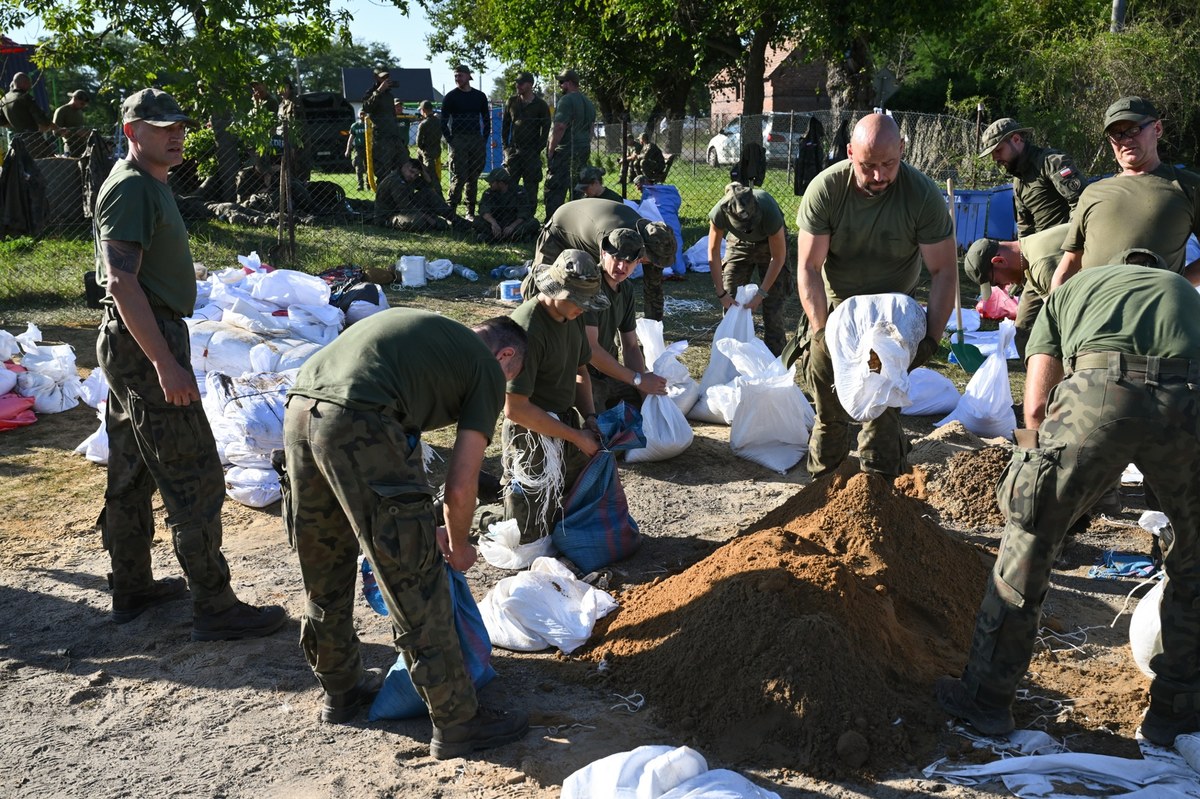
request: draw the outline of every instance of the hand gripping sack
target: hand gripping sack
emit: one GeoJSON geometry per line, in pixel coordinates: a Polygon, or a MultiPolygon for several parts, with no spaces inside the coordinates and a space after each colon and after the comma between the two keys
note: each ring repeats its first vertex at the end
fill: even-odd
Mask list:
{"type": "MultiPolygon", "coordinates": [[[[482,688],[497,675],[490,662],[492,644],[481,614],[464,575],[450,567],[448,563],[443,565],[448,573],[455,623],[467,672],[477,690],[482,688]]],[[[427,714],[427,708],[414,686],[402,656],[398,656],[385,678],[384,684],[369,710],[368,720],[413,718],[427,714]]]]}
{"type": "Polygon", "coordinates": [[[919,343],[926,335],[926,315],[914,298],[901,294],[875,294],[851,297],[837,307],[829,316],[825,337],[834,368],[836,394],[845,411],[854,419],[861,422],[877,419],[888,407],[905,408],[909,403],[909,380],[908,367],[919,343]]]}
{"type": "Polygon", "coordinates": [[[1005,354],[1015,338],[1015,323],[1005,319],[1000,325],[1000,339],[996,352],[990,355],[972,377],[953,412],[936,423],[941,426],[953,421],[959,421],[971,432],[982,437],[1002,437],[1010,440],[1017,423],[1014,411],[1007,364],[1005,354]]]}
{"type": "Polygon", "coordinates": [[[701,380],[699,398],[687,415],[689,419],[715,424],[729,424],[721,412],[713,406],[714,396],[710,390],[731,383],[737,376],[737,371],[732,362],[717,347],[718,342],[725,339],[747,342],[755,339],[753,315],[746,305],[757,294],[758,286],[754,284],[746,284],[737,289],[735,297],[737,304],[728,310],[714,333],[712,350],[709,363],[701,380]]]}
{"type": "Polygon", "coordinates": [[[691,404],[698,394],[698,386],[685,367],[678,360],[678,356],[687,347],[687,342],[677,342],[669,347],[663,347],[662,321],[638,319],[637,332],[646,360],[653,364],[652,371],[667,380],[667,395],[651,395],[646,397],[641,408],[642,430],[646,440],[645,447],[627,451],[626,462],[647,462],[665,460],[684,452],[692,443],[694,434],[684,414],[686,410],[679,403],[679,399],[691,386],[691,404]]]}
{"type": "Polygon", "coordinates": [[[615,453],[644,446],[645,440],[641,433],[640,420],[635,410],[623,402],[598,417],[603,446],[592,458],[564,498],[562,518],[557,522],[551,535],[555,547],[586,574],[627,557],[639,547],[642,541],[636,521],[630,516],[626,497],[618,475],[615,453]]]}
{"type": "Polygon", "coordinates": [[[645,362],[650,364],[653,372],[667,381],[667,395],[685,416],[691,409],[700,395],[699,385],[679,359],[688,347],[687,341],[677,341],[666,347],[664,341],[661,321],[639,318],[636,323],[636,333],[643,352],[645,362]]]}

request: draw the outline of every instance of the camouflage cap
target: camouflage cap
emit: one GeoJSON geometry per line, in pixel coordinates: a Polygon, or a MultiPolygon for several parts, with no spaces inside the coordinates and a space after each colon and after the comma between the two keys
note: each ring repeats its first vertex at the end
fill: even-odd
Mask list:
{"type": "Polygon", "coordinates": [[[534,77],[529,71],[523,71],[516,76],[515,84],[532,83],[534,82],[534,77]]]}
{"type": "Polygon", "coordinates": [[[752,188],[739,183],[729,183],[721,202],[723,210],[729,221],[746,228],[751,227],[760,214],[760,209],[752,188]]]}
{"type": "Polygon", "coordinates": [[[601,291],[601,271],[590,254],[581,250],[567,249],[562,252],[552,264],[541,264],[534,267],[532,274],[535,285],[540,293],[553,300],[568,300],[586,311],[602,311],[609,307],[609,300],[601,291]]]}
{"type": "Polygon", "coordinates": [[[460,63],[454,67],[453,74],[465,74],[469,76],[473,74],[470,68],[465,64],[460,63]]]}
{"type": "Polygon", "coordinates": [[[986,300],[990,295],[992,287],[993,273],[992,260],[999,252],[1001,242],[996,239],[982,238],[975,241],[968,249],[964,257],[964,270],[967,276],[980,286],[982,300],[986,300]]]}
{"type": "Polygon", "coordinates": [[[579,76],[575,69],[569,68],[557,76],[557,82],[559,83],[568,82],[579,83],[579,76]]]}
{"type": "Polygon", "coordinates": [[[594,166],[586,166],[581,170],[579,178],[580,182],[575,187],[577,191],[584,191],[591,183],[602,180],[605,173],[604,169],[594,166]]]}
{"type": "Polygon", "coordinates": [[[503,167],[497,167],[488,173],[485,178],[488,183],[491,184],[499,182],[510,183],[511,181],[511,176],[507,169],[503,167]]]}
{"type": "Polygon", "coordinates": [[[1182,271],[1178,269],[1171,269],[1163,257],[1154,251],[1144,248],[1130,248],[1117,255],[1115,263],[1122,264],[1133,264],[1175,272],[1182,271]]]}
{"type": "Polygon", "coordinates": [[[677,256],[677,240],[674,232],[671,227],[663,222],[655,222],[641,218],[637,223],[637,229],[643,240],[647,254],[654,265],[663,267],[673,264],[677,256]]]}
{"type": "Polygon", "coordinates": [[[1139,96],[1127,96],[1119,99],[1110,105],[1106,111],[1103,126],[1106,131],[1109,126],[1119,121],[1143,122],[1149,119],[1160,119],[1161,115],[1157,108],[1148,100],[1139,96]]]}
{"type": "Polygon", "coordinates": [[[172,96],[162,90],[154,88],[146,88],[130,94],[122,104],[122,123],[142,121],[158,127],[166,127],[180,122],[192,127],[198,127],[198,123],[186,115],[172,96]]]}
{"type": "Polygon", "coordinates": [[[1030,133],[1031,128],[1023,126],[1014,118],[1005,117],[997,120],[992,123],[984,130],[979,157],[985,157],[989,155],[1010,136],[1019,133],[1030,133]]]}
{"type": "Polygon", "coordinates": [[[600,245],[601,251],[622,261],[639,261],[645,257],[645,245],[641,235],[637,230],[629,228],[616,228],[608,232],[601,241],[600,245]]]}

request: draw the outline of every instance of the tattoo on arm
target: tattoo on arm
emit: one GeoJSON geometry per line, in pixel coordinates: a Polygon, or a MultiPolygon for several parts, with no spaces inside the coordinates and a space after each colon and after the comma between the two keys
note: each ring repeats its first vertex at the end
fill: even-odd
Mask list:
{"type": "Polygon", "coordinates": [[[142,259],[142,249],[137,243],[109,240],[104,240],[101,245],[105,264],[108,269],[134,274],[138,273],[142,259]]]}

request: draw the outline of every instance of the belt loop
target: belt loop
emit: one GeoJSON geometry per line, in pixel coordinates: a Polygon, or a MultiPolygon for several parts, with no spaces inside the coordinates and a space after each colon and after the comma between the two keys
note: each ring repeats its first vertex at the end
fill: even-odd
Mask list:
{"type": "Polygon", "coordinates": [[[1108,376],[1111,381],[1118,381],[1122,376],[1122,355],[1118,352],[1110,352],[1107,354],[1108,362],[1108,376]]]}
{"type": "Polygon", "coordinates": [[[1160,356],[1154,355],[1146,357],[1146,369],[1145,384],[1151,386],[1158,386],[1159,382],[1160,356]]]}

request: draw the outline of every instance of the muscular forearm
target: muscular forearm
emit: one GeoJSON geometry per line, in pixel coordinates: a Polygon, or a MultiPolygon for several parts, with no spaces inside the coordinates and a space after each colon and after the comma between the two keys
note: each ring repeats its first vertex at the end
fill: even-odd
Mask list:
{"type": "Polygon", "coordinates": [[[810,323],[810,328],[814,331],[823,329],[826,325],[828,316],[828,300],[824,285],[820,275],[819,267],[815,269],[801,265],[798,270],[798,283],[799,297],[804,311],[810,323]]]}
{"type": "Polygon", "coordinates": [[[1063,257],[1055,271],[1052,279],[1050,288],[1052,292],[1081,269],[1082,255],[1080,252],[1069,251],[1064,253],[1063,257]]]}
{"type": "Polygon", "coordinates": [[[1036,353],[1029,356],[1027,360],[1027,374],[1024,401],[1025,428],[1037,430],[1045,417],[1049,393],[1063,379],[1064,371],[1062,363],[1059,359],[1047,354],[1036,353]]]}

